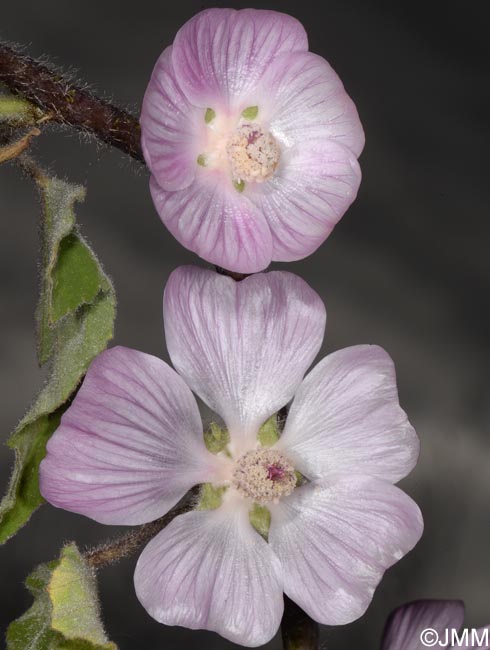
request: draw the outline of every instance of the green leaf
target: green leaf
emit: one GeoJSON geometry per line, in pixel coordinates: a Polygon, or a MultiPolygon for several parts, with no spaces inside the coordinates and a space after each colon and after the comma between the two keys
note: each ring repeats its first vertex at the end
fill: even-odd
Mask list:
{"type": "Polygon", "coordinates": [[[115,294],[110,280],[104,273],[96,257],[78,231],[75,224],[74,203],[84,199],[84,189],[55,178],[40,176],[38,180],[44,206],[43,233],[43,252],[41,272],[41,293],[37,311],[38,331],[38,354],[40,365],[49,362],[49,378],[33,405],[17,427],[8,443],[15,452],[15,464],[8,490],[0,505],[0,543],[4,542],[17,532],[28,520],[32,513],[43,501],[39,491],[38,480],[39,464],[45,453],[46,442],[55,430],[67,402],[76,390],[92,359],[105,348],[112,336],[115,316],[115,294]]]}
{"type": "Polygon", "coordinates": [[[40,566],[27,578],[26,585],[34,598],[34,603],[26,613],[9,625],[7,633],[7,650],[117,650],[116,646],[108,640],[100,619],[99,605],[94,572],[88,565],[79,552],[76,545],[72,543],[62,549],[60,559],[40,566]]]}

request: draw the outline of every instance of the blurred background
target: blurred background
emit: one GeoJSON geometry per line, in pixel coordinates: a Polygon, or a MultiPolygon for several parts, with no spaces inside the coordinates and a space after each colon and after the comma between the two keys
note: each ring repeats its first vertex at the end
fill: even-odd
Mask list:
{"type": "MultiPolygon", "coordinates": [[[[426,524],[424,537],[414,551],[386,574],[365,617],[350,626],[322,629],[322,649],[377,649],[385,619],[395,606],[417,598],[457,598],[466,601],[468,627],[490,623],[490,516],[489,355],[490,223],[487,154],[490,110],[487,3],[387,2],[352,0],[258,2],[253,6],[288,12],[303,22],[309,35],[310,49],[330,60],[357,105],[368,140],[360,161],[364,176],[358,198],[327,241],[311,258],[287,267],[307,280],[326,302],[328,315],[327,336],[320,355],[351,344],[376,343],[386,348],[396,361],[401,401],[423,441],[420,464],[402,486],[422,506],[426,524]]],[[[32,153],[55,173],[87,186],[87,200],[76,209],[82,229],[114,281],[119,301],[115,342],[167,358],[162,330],[161,293],[171,271],[179,264],[200,262],[177,243],[161,224],[150,199],[147,170],[117,152],[85,140],[75,133],[51,130],[39,137],[32,153]]],[[[41,3],[2,3],[0,38],[27,46],[27,52],[69,69],[98,92],[137,113],[155,59],[186,20],[207,5],[197,1],[65,3],[45,0],[41,3]]],[[[1,441],[5,441],[40,387],[44,373],[37,369],[33,330],[37,283],[39,205],[31,182],[13,165],[0,168],[0,300],[2,335],[0,339],[1,441]]],[[[84,548],[119,531],[44,505],[16,537],[0,549],[0,616],[2,627],[25,611],[32,600],[21,583],[36,564],[55,558],[62,543],[73,539],[84,548]]],[[[222,650],[237,647],[214,634],[160,626],[147,615],[134,596],[132,577],[136,556],[99,572],[104,621],[111,639],[123,650],[193,649],[222,650]]],[[[3,444],[0,448],[0,489],[5,490],[13,456],[3,444]]],[[[266,647],[280,649],[279,636],[266,647]]],[[[248,3],[228,3],[222,6],[245,7],[248,3]]]]}

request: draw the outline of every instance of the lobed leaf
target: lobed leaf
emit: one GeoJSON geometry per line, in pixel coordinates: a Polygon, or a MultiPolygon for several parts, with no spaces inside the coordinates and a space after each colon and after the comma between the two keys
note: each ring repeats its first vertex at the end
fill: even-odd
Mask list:
{"type": "Polygon", "coordinates": [[[11,623],[7,632],[7,650],[117,650],[116,646],[108,640],[100,619],[99,605],[94,572],[77,549],[76,545],[72,543],[64,547],[58,560],[40,566],[26,579],[26,586],[35,599],[29,610],[18,619],[11,623]]]}
{"type": "Polygon", "coordinates": [[[49,362],[49,377],[33,405],[17,427],[8,443],[15,452],[15,464],[8,490],[0,505],[0,543],[4,542],[17,532],[28,520],[32,513],[43,501],[39,491],[38,479],[39,465],[44,455],[47,441],[55,430],[68,401],[75,391],[93,358],[104,349],[113,335],[116,301],[113,287],[93,252],[78,231],[75,220],[74,204],[84,198],[85,190],[62,180],[41,175],[37,179],[44,205],[43,218],[43,250],[41,268],[41,289],[37,312],[38,356],[40,365],[49,362]]]}

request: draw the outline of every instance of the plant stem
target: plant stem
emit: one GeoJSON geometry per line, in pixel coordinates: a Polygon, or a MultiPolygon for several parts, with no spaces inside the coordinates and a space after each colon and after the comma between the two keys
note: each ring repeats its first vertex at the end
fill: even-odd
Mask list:
{"type": "Polygon", "coordinates": [[[314,621],[295,603],[285,596],[285,608],[281,625],[281,630],[284,650],[318,650],[319,644],[319,625],[314,621]]]}
{"type": "Polygon", "coordinates": [[[12,47],[0,44],[0,83],[4,84],[12,93],[19,94],[48,115],[50,120],[73,127],[95,136],[103,142],[118,148],[140,162],[144,162],[140,139],[140,126],[136,117],[83,89],[71,84],[68,80],[53,70],[20,53],[12,47]]]}
{"type": "Polygon", "coordinates": [[[84,555],[86,560],[89,565],[95,568],[100,568],[116,562],[123,558],[128,556],[137,551],[140,547],[148,542],[159,532],[164,528],[177,516],[186,513],[192,508],[194,500],[198,490],[192,489],[180,504],[178,504],[164,516],[152,522],[142,525],[118,538],[109,541],[88,551],[84,555]]]}

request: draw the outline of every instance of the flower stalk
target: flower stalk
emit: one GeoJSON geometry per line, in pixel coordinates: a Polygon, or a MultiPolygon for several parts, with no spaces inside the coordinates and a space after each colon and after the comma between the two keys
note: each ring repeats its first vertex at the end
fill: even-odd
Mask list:
{"type": "Polygon", "coordinates": [[[287,597],[285,595],[285,608],[281,626],[281,632],[284,650],[317,650],[319,646],[319,625],[314,621],[297,605],[287,597]]]}
{"type": "Polygon", "coordinates": [[[163,529],[177,516],[185,513],[192,509],[193,503],[197,493],[196,490],[191,490],[181,503],[172,508],[167,514],[154,521],[140,526],[118,537],[91,549],[85,553],[85,558],[88,564],[96,569],[102,568],[118,561],[134,553],[142,546],[146,544],[159,532],[163,529]]]}

